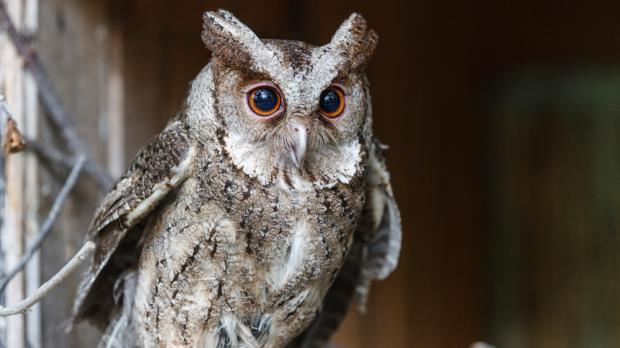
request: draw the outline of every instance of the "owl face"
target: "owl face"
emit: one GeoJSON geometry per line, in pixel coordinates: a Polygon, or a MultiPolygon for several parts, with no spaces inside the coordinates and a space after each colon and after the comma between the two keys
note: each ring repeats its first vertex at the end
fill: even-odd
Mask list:
{"type": "Polygon", "coordinates": [[[363,155],[362,150],[370,135],[371,114],[368,84],[362,69],[375,48],[376,36],[373,31],[367,30],[365,21],[356,14],[343,23],[329,44],[318,48],[301,42],[278,40],[261,40],[227,11],[205,13],[205,31],[202,38],[213,53],[211,68],[214,84],[214,112],[226,131],[224,138],[226,149],[238,167],[265,184],[279,179],[289,186],[299,186],[300,182],[311,181],[328,186],[349,180],[359,168],[363,155]]]}

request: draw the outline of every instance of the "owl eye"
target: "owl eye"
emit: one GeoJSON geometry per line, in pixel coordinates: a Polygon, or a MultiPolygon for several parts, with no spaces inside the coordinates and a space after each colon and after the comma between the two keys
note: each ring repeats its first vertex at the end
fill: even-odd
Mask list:
{"type": "Polygon", "coordinates": [[[319,103],[319,108],[322,115],[328,118],[332,119],[337,117],[341,115],[345,108],[345,99],[344,92],[340,88],[335,86],[331,86],[326,89],[321,93],[319,103]]]}
{"type": "Polygon", "coordinates": [[[282,101],[279,91],[272,87],[268,86],[261,86],[256,88],[255,88],[248,93],[248,104],[252,112],[262,117],[267,117],[272,115],[281,109],[282,101]]]}

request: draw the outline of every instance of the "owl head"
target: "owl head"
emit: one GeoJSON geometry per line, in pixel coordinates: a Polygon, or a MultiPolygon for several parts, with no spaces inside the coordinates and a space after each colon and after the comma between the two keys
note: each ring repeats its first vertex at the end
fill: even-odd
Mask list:
{"type": "Polygon", "coordinates": [[[203,99],[199,106],[210,110],[198,112],[199,117],[217,125],[219,141],[237,167],[264,184],[278,183],[300,189],[321,186],[332,186],[340,182],[346,183],[363,169],[367,147],[371,137],[371,107],[367,81],[364,74],[364,67],[374,51],[378,38],[375,32],[367,28],[366,22],[359,14],[353,14],[342,24],[328,44],[318,47],[297,41],[260,39],[246,26],[226,10],[204,13],[203,41],[212,54],[212,60],[195,82],[189,98],[191,107],[192,93],[201,94],[193,97],[203,99]]]}

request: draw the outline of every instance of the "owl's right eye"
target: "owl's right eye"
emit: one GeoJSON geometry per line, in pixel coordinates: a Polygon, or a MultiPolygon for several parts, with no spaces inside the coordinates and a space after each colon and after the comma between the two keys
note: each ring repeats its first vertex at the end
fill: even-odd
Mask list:
{"type": "Polygon", "coordinates": [[[262,86],[255,88],[248,93],[248,105],[252,112],[259,116],[264,117],[271,116],[281,109],[282,105],[282,99],[279,92],[276,88],[269,86],[262,86]]]}

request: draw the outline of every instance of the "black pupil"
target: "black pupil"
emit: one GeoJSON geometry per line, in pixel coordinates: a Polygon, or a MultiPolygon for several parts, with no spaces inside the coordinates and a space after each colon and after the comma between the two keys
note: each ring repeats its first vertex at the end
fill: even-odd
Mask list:
{"type": "Polygon", "coordinates": [[[332,89],[328,89],[323,91],[320,98],[320,106],[322,110],[331,113],[337,111],[340,106],[341,101],[338,93],[332,89]]]}
{"type": "Polygon", "coordinates": [[[253,98],[254,103],[259,110],[264,111],[269,111],[273,110],[276,106],[278,102],[278,98],[275,91],[269,88],[260,88],[255,91],[253,98]]]}

